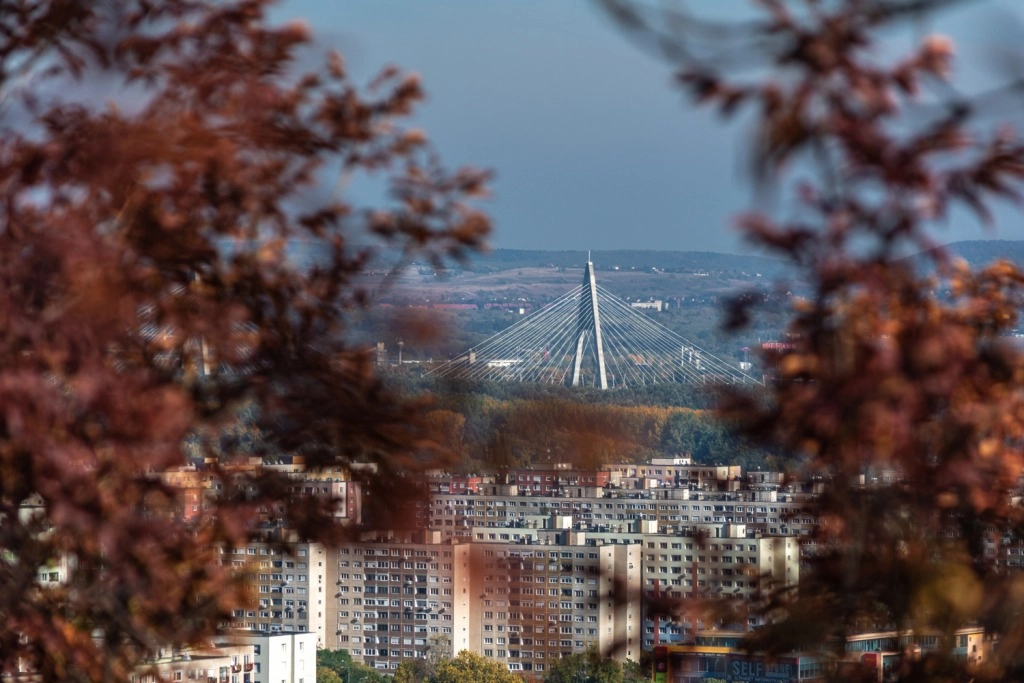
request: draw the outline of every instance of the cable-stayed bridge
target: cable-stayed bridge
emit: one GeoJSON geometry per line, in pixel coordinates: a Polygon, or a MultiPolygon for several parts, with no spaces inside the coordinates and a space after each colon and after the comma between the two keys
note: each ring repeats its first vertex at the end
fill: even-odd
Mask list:
{"type": "Polygon", "coordinates": [[[598,387],[602,389],[674,382],[685,383],[760,383],[736,365],[716,357],[630,306],[596,283],[592,261],[588,261],[582,284],[548,305],[457,357],[430,370],[428,375],[464,380],[515,381],[598,387]]]}

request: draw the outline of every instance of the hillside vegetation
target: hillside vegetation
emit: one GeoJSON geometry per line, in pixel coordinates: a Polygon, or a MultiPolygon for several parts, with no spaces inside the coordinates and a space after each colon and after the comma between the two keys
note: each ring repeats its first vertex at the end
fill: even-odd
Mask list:
{"type": "Polygon", "coordinates": [[[450,456],[450,471],[463,473],[478,472],[484,468],[507,468],[568,462],[579,468],[597,468],[608,462],[645,462],[652,457],[691,456],[696,463],[739,464],[749,469],[787,469],[786,460],[752,446],[733,435],[732,430],[709,410],[682,407],[626,405],[590,402],[563,396],[505,399],[488,396],[452,396],[440,397],[436,408],[425,415],[433,437],[450,456]]]}

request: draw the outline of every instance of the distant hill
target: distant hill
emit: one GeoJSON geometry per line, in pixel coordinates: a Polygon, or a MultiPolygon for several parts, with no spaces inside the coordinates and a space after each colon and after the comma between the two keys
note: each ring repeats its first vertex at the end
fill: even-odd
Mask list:
{"type": "MultiPolygon", "coordinates": [[[[719,273],[726,272],[759,273],[766,277],[778,274],[785,268],[785,264],[777,260],[758,256],[726,254],[707,252],[636,250],[596,250],[589,253],[597,270],[648,270],[655,269],[665,272],[696,272],[719,273]]],[[[485,254],[476,255],[461,269],[471,272],[498,272],[511,269],[554,266],[581,270],[587,259],[588,251],[572,251],[497,249],[485,254]]]]}
{"type": "MultiPolygon", "coordinates": [[[[652,269],[672,273],[747,274],[751,275],[760,274],[765,278],[780,277],[792,272],[790,265],[780,260],[761,256],[691,251],[615,250],[591,251],[591,258],[597,271],[620,270],[648,271],[652,269]]],[[[469,262],[455,269],[477,273],[491,273],[521,268],[556,267],[581,270],[587,259],[587,251],[565,251],[497,249],[488,253],[474,255],[469,262]]],[[[970,240],[950,243],[945,247],[967,261],[973,267],[984,266],[1001,257],[1024,267],[1024,240],[970,240]]]]}
{"type": "Polygon", "coordinates": [[[973,267],[984,266],[998,259],[1008,260],[1018,265],[1024,266],[1024,240],[971,240],[957,242],[947,245],[947,249],[964,259],[973,267]]]}
{"type": "MultiPolygon", "coordinates": [[[[949,243],[942,247],[954,256],[964,259],[973,270],[986,266],[999,259],[1008,260],[1019,266],[1024,266],[1024,240],[969,240],[949,243]]],[[[909,261],[913,262],[920,272],[925,273],[931,272],[935,264],[928,256],[929,252],[923,252],[907,257],[909,261]]]]}
{"type": "MultiPolygon", "coordinates": [[[[745,280],[751,277],[761,278],[765,281],[793,275],[792,267],[784,261],[761,256],[692,251],[617,250],[597,250],[589,253],[597,271],[620,271],[676,273],[686,275],[707,275],[712,277],[745,280]]],[[[496,249],[486,253],[472,255],[465,264],[449,264],[448,274],[455,275],[460,273],[483,275],[523,269],[565,269],[570,272],[582,271],[588,255],[587,251],[496,249]]],[[[1024,240],[969,240],[950,243],[946,248],[976,268],[1000,259],[1007,259],[1024,267],[1024,240]]],[[[304,268],[325,260],[326,246],[314,240],[302,241],[292,240],[285,249],[289,260],[304,268]]],[[[374,262],[385,267],[398,261],[399,255],[384,249],[374,262]]],[[[909,257],[925,267],[929,266],[922,254],[909,257]]],[[[221,246],[227,254],[238,248],[235,243],[226,243],[221,246]]],[[[433,272],[432,263],[414,263],[412,268],[421,267],[433,272]]]]}

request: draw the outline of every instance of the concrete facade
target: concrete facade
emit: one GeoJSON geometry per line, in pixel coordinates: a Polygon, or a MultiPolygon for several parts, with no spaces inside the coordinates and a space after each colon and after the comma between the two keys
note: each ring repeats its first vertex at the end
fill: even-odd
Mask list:
{"type": "Polygon", "coordinates": [[[438,533],[425,543],[393,538],[346,544],[334,550],[327,581],[333,580],[337,591],[327,620],[336,628],[326,647],[347,649],[352,656],[379,670],[394,670],[402,659],[453,654],[465,649],[505,663],[511,671],[544,673],[549,660],[594,646],[617,659],[640,659],[642,618],[640,597],[642,566],[640,543],[591,546],[567,536],[562,544],[538,545],[504,542],[442,542],[438,533]]]}
{"type": "Polygon", "coordinates": [[[236,610],[234,623],[237,628],[271,634],[292,632],[313,634],[315,641],[321,645],[326,644],[327,562],[324,546],[311,543],[288,543],[283,545],[266,542],[249,544],[244,547],[223,550],[222,561],[251,575],[252,603],[245,609],[236,610]]]}

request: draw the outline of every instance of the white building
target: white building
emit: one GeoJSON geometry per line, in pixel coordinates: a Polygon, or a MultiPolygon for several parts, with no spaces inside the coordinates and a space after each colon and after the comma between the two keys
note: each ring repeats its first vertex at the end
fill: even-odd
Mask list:
{"type": "Polygon", "coordinates": [[[664,305],[662,300],[650,300],[648,301],[640,301],[632,302],[629,304],[631,308],[636,309],[652,310],[660,313],[663,309],[664,305]]]}
{"type": "Polygon", "coordinates": [[[269,633],[245,631],[232,634],[230,639],[236,643],[252,646],[254,664],[251,677],[230,683],[316,683],[316,664],[317,642],[316,635],[309,632],[269,633]]]}

